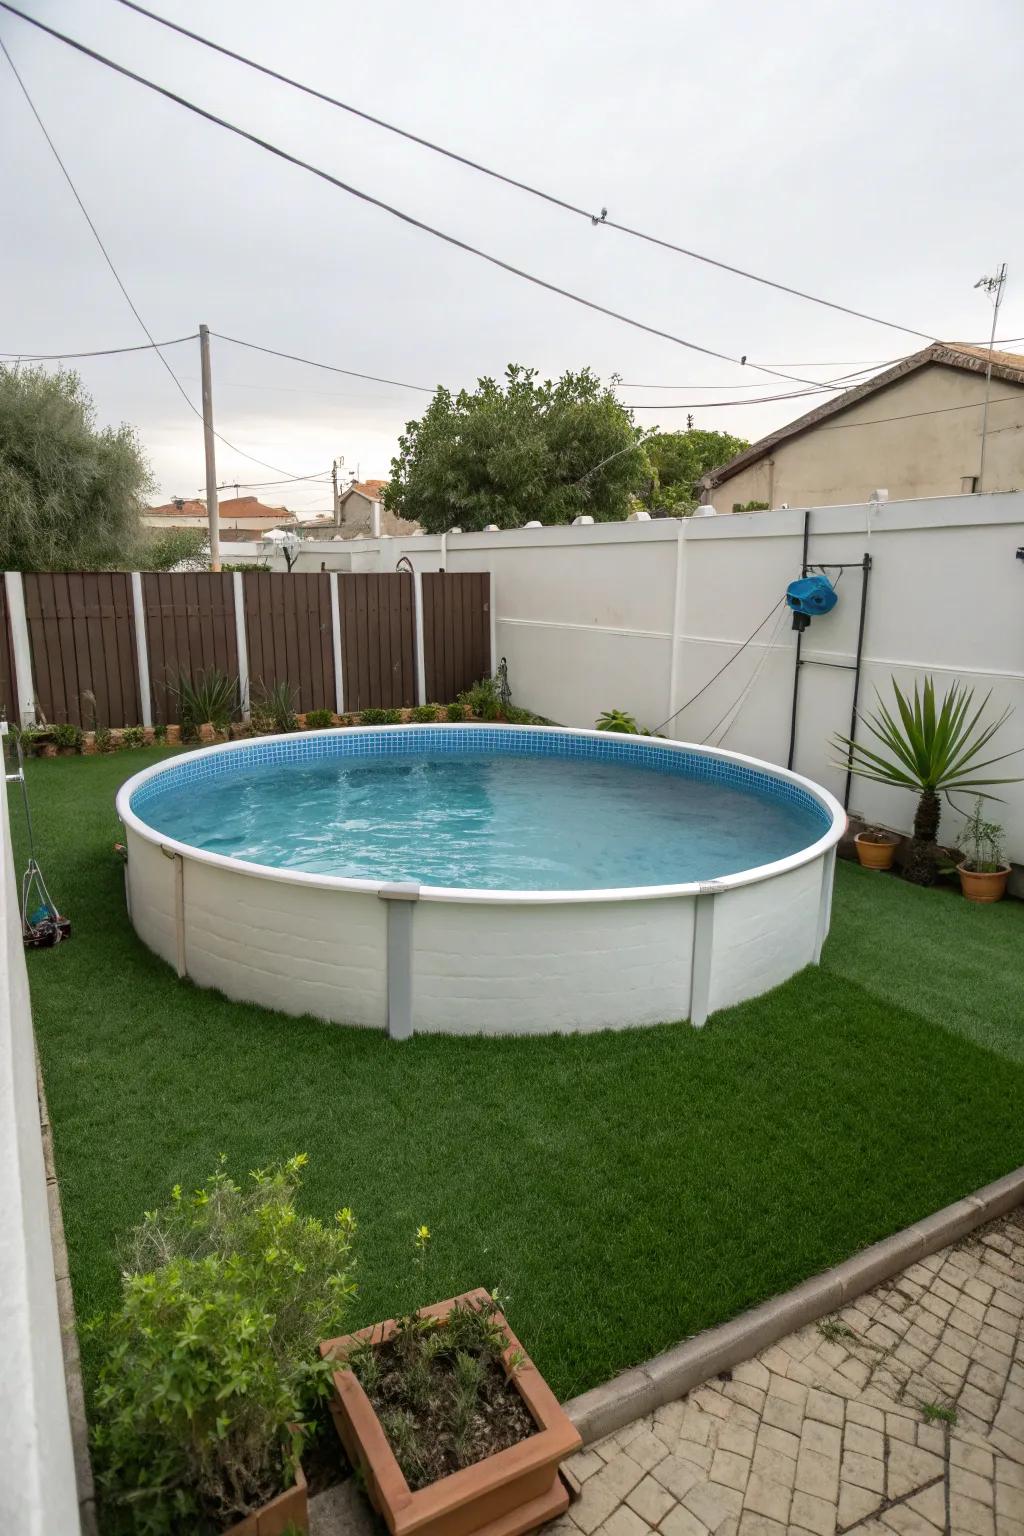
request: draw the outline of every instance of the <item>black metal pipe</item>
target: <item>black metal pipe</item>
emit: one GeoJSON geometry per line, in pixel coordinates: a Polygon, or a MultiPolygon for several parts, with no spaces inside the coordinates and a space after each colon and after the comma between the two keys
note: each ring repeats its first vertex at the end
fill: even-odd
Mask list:
{"type": "MultiPolygon", "coordinates": [[[[802,631],[798,629],[794,670],[790,733],[787,768],[792,769],[794,760],[802,645],[802,631]]],[[[809,527],[810,509],[804,509],[801,576],[806,577],[808,567],[807,563],[809,540],[809,527]]]]}
{"type": "Polygon", "coordinates": [[[872,561],[869,553],[863,556],[861,596],[856,654],[854,668],[854,680],[849,739],[851,745],[848,755],[848,762],[843,803],[844,809],[848,811],[852,785],[853,743],[856,735],[857,713],[865,628],[868,587],[872,561]]]}

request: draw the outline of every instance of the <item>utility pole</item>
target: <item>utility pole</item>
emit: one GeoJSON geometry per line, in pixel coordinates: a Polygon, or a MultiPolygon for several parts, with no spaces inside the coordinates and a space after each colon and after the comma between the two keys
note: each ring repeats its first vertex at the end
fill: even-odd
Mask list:
{"type": "Polygon", "coordinates": [[[993,314],[989,348],[982,422],[979,467],[977,482],[977,492],[983,492],[986,449],[987,427],[993,357],[994,342],[999,312],[1006,280],[1007,268],[1004,261],[994,277],[984,277],[975,284],[975,288],[982,288],[993,301],[993,314]]]}
{"type": "Polygon", "coordinates": [[[336,527],[340,527],[340,506],[338,476],[338,460],[336,457],[332,463],[333,507],[333,513],[334,523],[336,527]]]}
{"type": "Polygon", "coordinates": [[[218,573],[221,569],[218,500],[213,419],[209,329],[204,323],[199,325],[201,359],[202,402],[205,452],[206,494],[211,570],[218,573]]]}

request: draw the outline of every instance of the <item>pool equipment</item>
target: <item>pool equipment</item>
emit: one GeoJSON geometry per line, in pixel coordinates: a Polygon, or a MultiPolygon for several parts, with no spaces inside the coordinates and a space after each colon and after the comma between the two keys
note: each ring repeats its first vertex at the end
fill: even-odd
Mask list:
{"type": "Polygon", "coordinates": [[[817,573],[802,576],[790,582],[786,594],[786,602],[793,615],[792,627],[800,633],[808,627],[812,618],[825,615],[835,607],[838,597],[834,586],[827,576],[817,573]]]}
{"type": "MultiPolygon", "coordinates": [[[[5,773],[5,782],[18,782],[21,786],[28,838],[29,858],[22,878],[20,907],[24,945],[28,948],[52,947],[71,936],[71,921],[59,912],[49,893],[41,870],[35,855],[33,827],[24,769],[24,759],[20,739],[16,737],[11,740],[17,766],[14,771],[5,773]]],[[[10,740],[6,721],[0,721],[0,740],[10,740]]]]}

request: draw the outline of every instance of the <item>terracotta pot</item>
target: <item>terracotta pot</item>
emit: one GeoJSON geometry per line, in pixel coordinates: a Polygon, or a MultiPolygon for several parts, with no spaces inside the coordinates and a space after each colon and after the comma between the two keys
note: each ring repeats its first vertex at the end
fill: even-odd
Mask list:
{"type": "MultiPolygon", "coordinates": [[[[493,1314],[509,1340],[503,1359],[507,1364],[514,1350],[522,1359],[512,1378],[538,1428],[536,1432],[517,1444],[416,1491],[409,1488],[369,1399],[352,1371],[339,1369],[332,1375],[337,1396],[330,1411],[350,1460],[361,1467],[369,1496],[393,1536],[522,1536],[566,1512],[569,1496],[557,1473],[561,1461],[580,1447],[581,1438],[535,1366],[525,1354],[500,1313],[493,1314]]],[[[393,1320],[320,1345],[322,1356],[342,1360],[365,1339],[379,1344],[392,1337],[397,1324],[393,1320]]],[[[421,1310],[421,1316],[445,1318],[456,1303],[491,1300],[487,1291],[480,1289],[421,1310]]]]}
{"type": "Polygon", "coordinates": [[[223,1536],[281,1536],[290,1526],[304,1533],[308,1532],[307,1483],[300,1464],[298,1468],[295,1484],[243,1519],[227,1529],[223,1536]]]}
{"type": "Polygon", "coordinates": [[[888,870],[892,868],[895,851],[899,840],[895,838],[880,841],[868,838],[865,833],[858,833],[854,839],[858,860],[863,867],[871,869],[888,870]]]}
{"type": "Polygon", "coordinates": [[[167,744],[179,744],[181,740],[181,728],[180,724],[168,724],[166,728],[166,740],[167,744]]]}
{"type": "Polygon", "coordinates": [[[198,728],[198,739],[201,745],[207,745],[215,743],[218,738],[218,734],[212,723],[207,722],[202,724],[198,728]]]}
{"type": "Polygon", "coordinates": [[[1005,865],[992,872],[982,872],[970,870],[965,862],[957,866],[963,895],[969,900],[978,903],[992,903],[1001,900],[1005,894],[1008,879],[1010,872],[1010,865],[1005,865]]]}

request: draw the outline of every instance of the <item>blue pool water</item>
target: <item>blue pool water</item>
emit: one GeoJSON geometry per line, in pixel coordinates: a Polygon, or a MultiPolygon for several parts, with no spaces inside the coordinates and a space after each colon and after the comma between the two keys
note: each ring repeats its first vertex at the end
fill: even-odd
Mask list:
{"type": "Polygon", "coordinates": [[[147,783],[131,800],[141,818],[167,837],[223,855],[272,866],[377,881],[413,881],[434,886],[512,890],[596,889],[707,880],[774,861],[816,842],[827,826],[826,813],[801,794],[795,799],[715,778],[696,779],[634,763],[548,755],[531,756],[462,749],[391,756],[299,756],[296,760],[252,762],[245,753],[222,755],[214,775],[174,785],[175,771],[147,783]]]}

